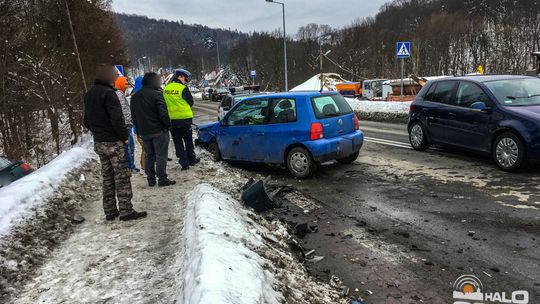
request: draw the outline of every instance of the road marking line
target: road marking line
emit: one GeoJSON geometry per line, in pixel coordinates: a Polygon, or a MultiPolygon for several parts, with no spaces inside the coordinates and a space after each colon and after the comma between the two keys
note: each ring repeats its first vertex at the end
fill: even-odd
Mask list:
{"type": "Polygon", "coordinates": [[[407,136],[408,138],[408,133],[407,131],[395,130],[383,129],[372,127],[360,126],[360,130],[364,131],[382,133],[387,134],[391,134],[401,136],[407,136]]]}
{"type": "Polygon", "coordinates": [[[379,144],[391,146],[408,149],[412,149],[413,148],[409,145],[405,143],[394,141],[382,139],[369,137],[366,137],[364,138],[366,142],[378,143],[379,144]]]}
{"type": "Polygon", "coordinates": [[[396,141],[385,139],[373,137],[366,136],[365,138],[368,139],[375,141],[387,142],[388,143],[397,144],[402,145],[409,146],[409,143],[396,141]]]}

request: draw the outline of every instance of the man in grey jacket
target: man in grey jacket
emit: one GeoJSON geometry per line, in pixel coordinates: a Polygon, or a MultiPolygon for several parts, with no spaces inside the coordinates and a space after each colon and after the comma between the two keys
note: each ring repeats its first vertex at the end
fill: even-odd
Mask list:
{"type": "Polygon", "coordinates": [[[171,125],[167,109],[161,90],[161,77],[155,73],[147,73],[144,77],[142,82],[143,88],[131,97],[131,114],[133,123],[137,130],[138,135],[142,137],[146,154],[145,171],[147,175],[148,184],[151,188],[156,185],[156,173],[158,180],[158,186],[162,187],[176,184],[176,182],[168,179],[166,169],[168,157],[168,148],[170,140],[169,136],[169,132],[171,125]]]}

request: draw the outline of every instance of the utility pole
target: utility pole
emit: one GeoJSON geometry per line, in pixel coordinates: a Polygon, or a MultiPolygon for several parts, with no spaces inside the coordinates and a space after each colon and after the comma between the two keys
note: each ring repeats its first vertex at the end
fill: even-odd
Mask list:
{"type": "Polygon", "coordinates": [[[80,74],[85,94],[87,91],[87,87],[85,77],[81,60],[77,42],[75,34],[71,17],[70,11],[67,0],[64,0],[69,26],[72,37],[72,38],[74,45],[74,49],[76,56],[77,62],[80,72],[80,74]]]}
{"type": "Polygon", "coordinates": [[[285,11],[285,5],[286,4],[282,3],[283,17],[283,32],[284,38],[283,36],[284,42],[284,61],[285,81],[285,92],[289,91],[288,90],[288,71],[287,52],[287,46],[286,42],[287,36],[286,36],[285,11]]]}
{"type": "Polygon", "coordinates": [[[286,27],[285,4],[282,2],[280,2],[272,0],[266,0],[266,2],[279,4],[282,5],[283,20],[283,24],[284,54],[284,75],[285,79],[284,80],[284,84],[285,92],[289,91],[288,90],[288,72],[287,51],[287,47],[286,38],[287,40],[286,31],[286,27]]]}
{"type": "Polygon", "coordinates": [[[319,52],[320,60],[320,79],[321,83],[320,90],[323,91],[324,87],[324,81],[323,64],[323,59],[322,42],[320,45],[320,54],[319,52]]]}
{"type": "Polygon", "coordinates": [[[319,36],[318,35],[319,42],[320,72],[320,82],[321,80],[320,90],[323,91],[324,87],[325,80],[323,66],[324,61],[324,57],[330,53],[331,51],[326,52],[328,53],[323,53],[323,42],[331,38],[331,34],[327,33],[325,33],[319,36]]]}
{"type": "Polygon", "coordinates": [[[216,41],[217,56],[218,64],[218,73],[221,68],[220,54],[219,47],[219,43],[220,42],[216,41]]]}

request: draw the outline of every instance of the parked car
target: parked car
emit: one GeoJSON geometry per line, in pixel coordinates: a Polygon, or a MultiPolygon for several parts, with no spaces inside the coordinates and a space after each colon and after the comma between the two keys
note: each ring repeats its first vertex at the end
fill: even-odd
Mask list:
{"type": "Polygon", "coordinates": [[[411,106],[409,125],[409,137],[412,147],[417,150],[424,150],[433,145],[451,146],[466,150],[490,154],[501,169],[508,171],[514,171],[524,168],[527,164],[540,162],[540,79],[531,77],[497,75],[499,76],[478,76],[447,78],[430,81],[420,92],[411,106]]]}
{"type": "Polygon", "coordinates": [[[21,161],[12,161],[4,157],[0,157],[0,188],[4,187],[21,178],[33,172],[34,171],[30,165],[21,161]]]}
{"type": "Polygon", "coordinates": [[[211,100],[215,102],[221,102],[222,99],[229,94],[230,94],[230,91],[228,89],[224,88],[217,88],[219,89],[214,89],[212,93],[211,94],[211,100]]]}
{"type": "Polygon", "coordinates": [[[203,89],[202,96],[202,100],[210,100],[212,93],[213,89],[208,87],[207,87],[203,89]]]}
{"type": "Polygon", "coordinates": [[[243,94],[235,95],[229,94],[223,98],[220,105],[218,109],[218,120],[219,120],[223,119],[230,109],[236,105],[238,103],[243,100],[251,97],[263,95],[270,94],[269,92],[259,92],[255,93],[243,94]]]}
{"type": "Polygon", "coordinates": [[[356,160],[363,143],[363,134],[359,129],[358,119],[342,95],[336,92],[287,92],[247,98],[235,105],[221,121],[199,127],[197,143],[211,151],[216,160],[244,161],[284,166],[297,178],[308,178],[316,169],[318,164],[333,160],[348,164],[356,160]]]}

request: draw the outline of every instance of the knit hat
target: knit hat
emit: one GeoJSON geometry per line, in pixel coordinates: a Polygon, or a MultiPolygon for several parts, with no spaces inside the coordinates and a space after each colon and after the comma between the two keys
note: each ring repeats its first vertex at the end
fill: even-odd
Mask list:
{"type": "Polygon", "coordinates": [[[115,88],[120,91],[125,92],[127,87],[127,77],[123,76],[121,76],[117,78],[115,82],[115,88]]]}

